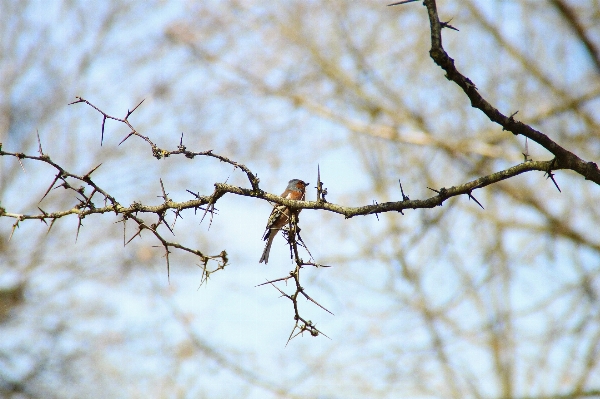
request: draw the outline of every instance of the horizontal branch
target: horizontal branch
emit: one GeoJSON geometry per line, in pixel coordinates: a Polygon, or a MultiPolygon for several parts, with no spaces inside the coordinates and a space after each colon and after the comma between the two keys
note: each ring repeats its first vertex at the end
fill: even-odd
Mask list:
{"type": "Polygon", "coordinates": [[[20,214],[8,212],[4,209],[0,207],[0,216],[8,217],[23,220],[35,220],[56,219],[71,215],[77,215],[81,218],[94,214],[101,214],[113,212],[118,215],[132,215],[138,213],[151,213],[158,214],[163,213],[168,210],[173,210],[194,209],[206,204],[210,203],[210,196],[192,200],[181,202],[168,201],[162,204],[154,206],[145,205],[135,202],[126,208],[118,203],[101,207],[90,209],[81,209],[77,207],[62,211],[50,212],[44,212],[40,214],[20,214]]]}
{"type": "MultiPolygon", "coordinates": [[[[150,213],[162,215],[169,210],[181,211],[187,209],[197,209],[204,205],[214,206],[221,197],[228,193],[261,199],[298,209],[320,209],[340,214],[348,218],[356,216],[382,213],[392,211],[399,212],[406,209],[412,209],[431,208],[442,205],[445,200],[460,195],[470,195],[475,190],[529,171],[542,171],[547,172],[558,169],[554,161],[529,161],[519,164],[508,169],[484,176],[458,186],[434,190],[439,194],[423,200],[406,200],[372,204],[356,207],[349,207],[322,201],[296,201],[283,198],[277,195],[268,193],[258,188],[252,189],[244,188],[223,183],[215,183],[215,191],[210,195],[197,195],[195,199],[182,202],[175,202],[167,198],[162,204],[150,206],[135,202],[128,206],[121,205],[111,196],[94,183],[89,176],[91,172],[83,176],[79,176],[71,173],[50,160],[48,156],[30,156],[20,153],[11,153],[0,150],[0,156],[12,156],[21,159],[29,159],[46,162],[60,171],[55,180],[71,177],[92,186],[94,190],[109,200],[110,204],[102,207],[93,206],[91,199],[70,209],[53,212],[43,212],[39,214],[22,214],[12,213],[0,208],[0,216],[14,218],[20,221],[35,219],[44,221],[48,219],[52,220],[75,214],[81,219],[89,215],[96,214],[113,213],[126,216],[141,213],[150,213]]],[[[254,182],[258,187],[258,179],[254,182]]],[[[219,160],[220,156],[213,154],[219,160]]]]}
{"type": "Polygon", "coordinates": [[[364,215],[375,214],[394,211],[399,212],[406,209],[413,209],[432,208],[442,205],[444,201],[452,197],[463,195],[469,195],[475,190],[529,171],[547,171],[556,169],[553,165],[553,161],[528,161],[509,168],[471,181],[458,186],[436,190],[438,195],[422,200],[406,200],[373,204],[357,207],[348,207],[321,201],[294,201],[261,191],[255,191],[221,183],[215,183],[217,191],[264,199],[274,203],[297,209],[320,209],[325,210],[343,215],[347,218],[364,215]]]}

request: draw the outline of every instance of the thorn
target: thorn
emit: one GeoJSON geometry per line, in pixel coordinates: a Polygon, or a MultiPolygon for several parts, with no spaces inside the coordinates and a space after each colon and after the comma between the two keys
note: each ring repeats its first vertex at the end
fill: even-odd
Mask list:
{"type": "Polygon", "coordinates": [[[317,202],[324,201],[323,191],[323,187],[320,176],[320,164],[318,164],[318,168],[317,185],[316,187],[317,191],[317,202]]]}
{"type": "Polygon", "coordinates": [[[187,146],[183,145],[183,132],[181,133],[180,142],[178,148],[178,150],[185,153],[185,156],[191,159],[194,156],[190,153],[186,152],[186,147],[187,146]]]}
{"type": "Polygon", "coordinates": [[[334,315],[333,313],[321,305],[313,299],[307,294],[304,291],[304,290],[299,291],[303,294],[303,296],[321,308],[332,315],[334,315]]]}
{"type": "Polygon", "coordinates": [[[404,0],[402,1],[393,3],[386,5],[388,6],[392,6],[406,4],[408,3],[418,1],[416,0],[404,0]]]}
{"type": "Polygon", "coordinates": [[[529,162],[533,160],[529,157],[528,146],[528,139],[529,138],[525,137],[525,152],[521,154],[524,156],[524,162],[529,162]]]}
{"type": "Polygon", "coordinates": [[[172,234],[174,237],[175,235],[173,231],[164,218],[164,215],[159,215],[159,225],[161,221],[167,228],[172,234]]]}
{"type": "Polygon", "coordinates": [[[132,132],[128,134],[118,145],[119,146],[131,136],[134,135],[134,132],[132,132]]]}
{"type": "Polygon", "coordinates": [[[162,196],[158,196],[159,198],[163,198],[164,201],[167,202],[171,199],[168,198],[168,194],[166,193],[162,179],[161,177],[159,180],[160,182],[163,195],[162,196]]]}
{"type": "Polygon", "coordinates": [[[47,233],[48,235],[50,231],[54,224],[57,219],[55,218],[53,218],[47,231],[47,233]]]}
{"type": "Polygon", "coordinates": [[[124,216],[122,220],[123,224],[123,240],[124,248],[126,245],[126,220],[124,216]]]}
{"type": "Polygon", "coordinates": [[[79,233],[80,231],[80,229],[82,225],[82,220],[81,216],[79,216],[79,220],[76,234],[76,241],[74,242],[77,242],[79,233]]]}
{"type": "Polygon", "coordinates": [[[403,197],[403,201],[409,201],[410,199],[409,197],[404,194],[402,185],[400,179],[398,179],[401,191],[402,197],[403,197]]]}
{"type": "Polygon", "coordinates": [[[107,117],[106,115],[103,115],[103,119],[101,127],[101,147],[103,143],[104,132],[105,130],[105,124],[107,117]]]}
{"type": "Polygon", "coordinates": [[[297,327],[297,325],[295,325],[290,334],[290,336],[289,336],[285,346],[286,348],[287,346],[291,340],[291,339],[295,338],[293,336],[293,334],[297,327]]]}
{"type": "Polygon", "coordinates": [[[39,203],[48,195],[49,191],[51,191],[54,185],[60,177],[62,175],[62,171],[59,171],[59,172],[56,176],[52,183],[43,196],[38,203],[39,203]]]}
{"type": "MultiPolygon", "coordinates": [[[[90,209],[94,209],[95,207],[93,203],[91,203],[92,198],[97,191],[95,187],[91,194],[87,199],[85,203],[82,204],[82,209],[84,209],[90,205],[90,209]]],[[[83,191],[81,194],[83,195],[83,191]]]]}
{"type": "Polygon", "coordinates": [[[318,163],[318,169],[317,184],[316,188],[317,190],[317,202],[327,202],[326,198],[325,198],[328,193],[327,189],[323,187],[323,182],[321,181],[320,174],[320,166],[318,163]]]}
{"type": "Polygon", "coordinates": [[[268,280],[265,282],[257,285],[254,287],[258,287],[269,284],[272,284],[276,282],[288,280],[289,279],[293,277],[291,276],[286,276],[288,277],[284,277],[273,280],[268,280]]]}
{"type": "Polygon", "coordinates": [[[331,338],[322,332],[323,331],[317,330],[315,327],[316,332],[317,332],[322,335],[331,340],[331,338]]]}
{"type": "Polygon", "coordinates": [[[215,210],[214,203],[209,203],[205,209],[205,211],[201,219],[201,224],[204,219],[207,213],[210,212],[211,214],[210,222],[209,223],[208,229],[209,231],[212,224],[213,217],[215,210]]]}
{"type": "Polygon", "coordinates": [[[61,188],[61,187],[68,190],[68,189],[72,189],[72,188],[63,178],[63,183],[59,185],[54,188],[55,189],[61,188]]]}
{"type": "Polygon", "coordinates": [[[561,191],[561,190],[558,185],[554,177],[555,176],[552,172],[551,170],[550,170],[546,172],[548,176],[547,175],[547,179],[549,178],[551,179],[558,190],[560,193],[561,191]]]}
{"type": "Polygon", "coordinates": [[[458,29],[449,24],[452,20],[451,18],[449,21],[444,22],[440,22],[441,29],[446,28],[453,29],[451,30],[459,31],[458,29]]]}
{"type": "Polygon", "coordinates": [[[69,105],[77,104],[78,103],[84,102],[86,101],[81,98],[82,97],[76,96],[76,98],[77,100],[68,104],[69,105]]]}
{"type": "Polygon", "coordinates": [[[25,168],[24,170],[24,166],[22,162],[20,157],[18,157],[18,160],[22,169],[23,169],[23,172],[26,173],[25,168]]]}
{"type": "Polygon", "coordinates": [[[13,225],[11,233],[8,241],[11,241],[13,235],[21,220],[20,217],[19,217],[15,223],[13,225]]]}
{"type": "Polygon", "coordinates": [[[38,150],[40,154],[40,156],[44,156],[42,149],[41,141],[39,135],[39,130],[36,129],[37,138],[38,142],[38,150]]]}
{"type": "Polygon", "coordinates": [[[320,201],[321,197],[321,187],[320,170],[320,164],[318,164],[318,168],[317,185],[316,187],[317,191],[317,201],[320,201]]]}
{"type": "Polygon", "coordinates": [[[474,200],[483,210],[484,208],[481,204],[471,193],[471,192],[466,193],[468,194],[469,198],[470,199],[474,200]]]}
{"type": "Polygon", "coordinates": [[[139,235],[141,238],[141,231],[146,227],[139,226],[139,228],[138,232],[134,235],[126,242],[124,246],[125,246],[130,243],[133,239],[139,235]]]}
{"type": "Polygon", "coordinates": [[[168,247],[165,247],[166,254],[165,252],[165,254],[167,266],[168,284],[170,284],[170,269],[169,252],[168,247]]]}
{"type": "Polygon", "coordinates": [[[185,190],[194,196],[198,199],[202,198],[201,197],[199,193],[195,193],[187,189],[185,190]]]}
{"type": "MultiPolygon", "coordinates": [[[[375,200],[373,200],[373,205],[378,205],[377,201],[375,200]]],[[[378,212],[375,212],[376,217],[379,222],[378,212]]]]}
{"type": "MultiPolygon", "coordinates": [[[[519,111],[517,109],[517,111],[510,115],[508,119],[509,119],[509,122],[514,122],[514,116],[518,114],[519,111]]],[[[502,130],[504,131],[506,130],[505,126],[504,125],[502,130]]]]}
{"type": "Polygon", "coordinates": [[[180,209],[178,209],[174,211],[175,215],[174,221],[171,227],[172,229],[175,228],[175,225],[178,218],[181,218],[183,221],[183,218],[180,213],[180,209]]]}
{"type": "MultiPolygon", "coordinates": [[[[41,211],[44,216],[45,217],[47,217],[47,212],[46,212],[38,206],[37,208],[41,211]]],[[[48,225],[44,218],[41,218],[43,219],[39,219],[43,222],[47,225],[48,225]]]]}
{"type": "Polygon", "coordinates": [[[127,116],[123,119],[126,120],[127,120],[130,115],[146,100],[144,99],[140,101],[140,103],[133,108],[134,109],[130,111],[128,110],[127,116]]]}
{"type": "Polygon", "coordinates": [[[95,167],[90,171],[83,176],[83,180],[89,180],[91,174],[96,170],[103,164],[101,163],[95,167]]]}

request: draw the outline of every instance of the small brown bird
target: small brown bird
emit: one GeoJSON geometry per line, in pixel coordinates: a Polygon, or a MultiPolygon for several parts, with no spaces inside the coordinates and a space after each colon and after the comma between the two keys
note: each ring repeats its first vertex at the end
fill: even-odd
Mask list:
{"type": "MultiPolygon", "coordinates": [[[[280,205],[275,205],[270,215],[266,226],[266,230],[263,236],[263,240],[267,241],[259,263],[263,262],[267,265],[268,261],[272,242],[279,230],[289,222],[290,210],[286,206],[280,205]]],[[[289,182],[285,190],[281,195],[283,198],[295,200],[305,200],[305,189],[308,183],[298,179],[292,179],[289,182]]]]}

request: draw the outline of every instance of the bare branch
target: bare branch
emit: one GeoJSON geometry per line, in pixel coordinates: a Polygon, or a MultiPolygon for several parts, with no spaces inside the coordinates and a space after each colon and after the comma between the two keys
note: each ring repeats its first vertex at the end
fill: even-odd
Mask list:
{"type": "Polygon", "coordinates": [[[573,153],[562,147],[546,135],[521,122],[503,114],[480,95],[474,83],[467,77],[461,74],[454,65],[454,60],[447,54],[442,45],[442,38],[441,34],[442,24],[439,19],[435,0],[425,0],[424,4],[428,10],[431,33],[431,45],[430,56],[446,73],[446,77],[457,84],[470,99],[472,107],[479,109],[492,121],[497,123],[507,130],[516,135],[521,134],[536,142],[549,151],[556,157],[556,169],[570,169],[590,180],[600,185],[600,170],[595,162],[586,162],[573,153]]]}

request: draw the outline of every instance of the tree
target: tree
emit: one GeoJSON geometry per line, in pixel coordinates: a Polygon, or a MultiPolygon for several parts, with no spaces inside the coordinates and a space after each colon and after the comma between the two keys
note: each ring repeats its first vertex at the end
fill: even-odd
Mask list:
{"type": "MultiPolygon", "coordinates": [[[[215,350],[217,338],[199,339],[211,329],[202,326],[202,316],[187,316],[175,304],[164,279],[136,289],[148,296],[154,289],[164,316],[185,338],[161,335],[160,346],[173,354],[164,356],[172,373],[161,385],[165,396],[180,388],[184,393],[214,392],[215,385],[190,377],[191,363],[200,354],[260,394],[265,390],[281,396],[384,397],[411,394],[462,397],[573,397],[597,395],[598,311],[598,213],[593,200],[598,197],[597,138],[598,57],[594,40],[594,8],[559,1],[545,4],[522,2],[441,4],[439,19],[432,0],[423,9],[412,3],[391,8],[366,2],[339,3],[297,2],[274,6],[233,2],[223,5],[198,4],[170,22],[158,49],[133,58],[127,51],[102,45],[137,69],[165,51],[174,70],[153,88],[153,101],[130,112],[108,110],[87,95],[69,108],[95,120],[82,122],[82,134],[103,132],[102,167],[85,156],[83,163],[64,157],[48,172],[44,129],[40,129],[40,155],[27,152],[37,141],[18,143],[23,150],[9,152],[6,140],[1,153],[12,169],[2,197],[6,235],[31,248],[27,256],[13,250],[9,269],[20,271],[14,287],[24,287],[18,315],[32,314],[26,299],[35,276],[59,275],[72,268],[86,275],[81,281],[64,283],[50,290],[85,304],[90,300],[75,291],[89,284],[97,289],[126,275],[123,287],[136,286],[145,270],[133,265],[160,259],[160,252],[147,246],[161,246],[171,270],[206,281],[212,269],[230,264],[208,281],[207,290],[217,290],[228,269],[248,257],[245,240],[258,241],[260,226],[238,220],[238,228],[226,229],[222,223],[235,208],[248,209],[260,200],[329,212],[304,211],[301,216],[302,238],[318,263],[334,268],[304,268],[292,287],[260,288],[269,301],[282,292],[291,296],[298,329],[330,336],[332,341],[292,340],[282,362],[308,352],[308,358],[294,361],[294,368],[261,365],[272,353],[251,347],[263,356],[254,362],[232,350],[215,350]],[[76,225],[56,222],[49,239],[35,238],[39,229],[17,214],[10,191],[32,183],[18,179],[18,157],[29,175],[47,174],[23,208],[30,209],[48,191],[36,219],[56,220],[45,207],[66,211],[74,200],[47,188],[64,187],[78,198],[76,225]],[[296,204],[268,193],[281,189],[283,172],[308,180],[319,162],[329,201],[296,204]],[[52,236],[78,236],[77,247],[101,252],[97,265],[112,264],[108,277],[97,276],[86,257],[59,255],[71,265],[58,264],[52,236]],[[120,260],[105,250],[113,246],[117,228],[98,224],[111,212],[111,222],[126,220],[137,227],[125,233],[125,253],[138,253],[120,260]],[[312,303],[294,300],[303,292],[338,315],[333,319],[312,303]],[[109,119],[118,112],[128,128],[125,132],[109,119]],[[203,214],[211,230],[198,234],[198,223],[203,214]],[[160,163],[149,163],[144,139],[160,163]],[[201,271],[182,271],[181,265],[199,263],[201,271]],[[258,180],[273,166],[282,172],[258,180]],[[140,159],[135,165],[117,164],[120,159],[140,159]],[[199,208],[196,218],[178,210],[199,208]],[[277,378],[268,378],[268,370],[277,368],[277,378]],[[118,180],[129,177],[130,190],[118,180]],[[73,168],[84,171],[64,177],[73,168]],[[352,219],[335,218],[336,211],[352,219]],[[172,229],[177,238],[167,242],[172,229]],[[42,264],[54,265],[45,273],[42,264]]],[[[6,389],[34,396],[48,374],[48,353],[6,389]]],[[[123,346],[121,337],[133,326],[115,332],[119,346],[102,340],[103,353],[62,352],[59,358],[110,365],[110,349],[123,346]]],[[[100,367],[85,378],[124,395],[111,380],[127,380],[133,375],[118,368],[100,367]]],[[[64,314],[46,333],[61,342],[80,342],[72,336],[77,329],[64,314]]],[[[221,296],[231,301],[245,287],[281,276],[252,279],[255,268],[221,296]]],[[[269,330],[257,317],[236,315],[245,337],[269,330]]],[[[90,320],[111,320],[100,305],[90,320]]],[[[15,329],[28,323],[13,318],[6,322],[15,329]]],[[[221,303],[208,309],[223,312],[232,307],[221,303]]],[[[69,375],[79,369],[76,363],[58,375],[69,375]]],[[[287,248],[280,246],[279,261],[287,259],[287,248]]],[[[114,301],[120,311],[130,297],[114,301]]],[[[152,318],[152,330],[166,331],[152,318]]],[[[85,325],[86,311],[74,317],[85,325]]],[[[295,272],[303,261],[296,255],[295,272]]]]}

